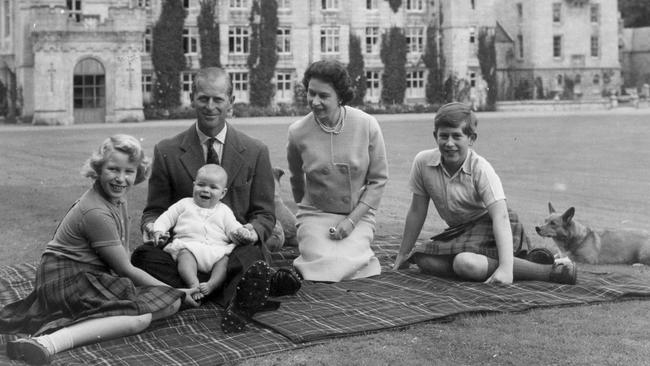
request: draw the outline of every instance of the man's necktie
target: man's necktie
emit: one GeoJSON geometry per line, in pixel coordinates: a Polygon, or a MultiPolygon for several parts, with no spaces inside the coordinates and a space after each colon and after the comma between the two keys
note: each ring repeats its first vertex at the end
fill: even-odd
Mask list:
{"type": "Polygon", "coordinates": [[[218,154],[214,148],[214,143],[216,140],[216,138],[209,138],[207,141],[207,154],[206,163],[209,164],[215,164],[219,165],[219,158],[218,154]]]}

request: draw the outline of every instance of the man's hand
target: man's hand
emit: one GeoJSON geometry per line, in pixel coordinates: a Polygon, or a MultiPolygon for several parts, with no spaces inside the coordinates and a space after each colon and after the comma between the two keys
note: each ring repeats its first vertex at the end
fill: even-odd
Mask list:
{"type": "Polygon", "coordinates": [[[167,243],[170,237],[170,236],[169,232],[166,232],[156,231],[153,233],[154,239],[154,245],[160,248],[163,248],[167,243]]]}
{"type": "Polygon", "coordinates": [[[240,245],[246,245],[253,244],[258,241],[258,236],[256,232],[253,228],[251,224],[247,224],[242,227],[237,229],[231,233],[231,238],[235,244],[240,245]]]}
{"type": "Polygon", "coordinates": [[[152,245],[155,246],[157,242],[156,243],[156,239],[154,235],[153,227],[153,223],[149,222],[143,226],[142,235],[142,239],[144,244],[152,245]]]}

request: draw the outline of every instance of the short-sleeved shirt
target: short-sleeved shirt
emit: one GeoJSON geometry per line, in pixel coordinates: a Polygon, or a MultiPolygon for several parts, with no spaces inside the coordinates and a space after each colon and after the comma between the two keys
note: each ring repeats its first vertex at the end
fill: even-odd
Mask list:
{"type": "Polygon", "coordinates": [[[485,214],[488,206],[495,202],[506,198],[500,179],[489,162],[472,150],[468,149],[468,156],[459,170],[452,177],[444,168],[441,161],[440,149],[424,150],[417,154],[412,166],[409,182],[410,189],[415,194],[429,198],[433,201],[439,215],[449,226],[453,226],[471,221],[485,214]]]}
{"type": "Polygon", "coordinates": [[[82,196],[67,213],[59,225],[52,240],[47,244],[44,253],[51,253],[80,262],[104,266],[106,265],[96,252],[96,248],[111,246],[122,245],[127,249],[129,227],[126,200],[115,203],[110,202],[102,193],[101,187],[96,182],[91,189],[85,192],[82,196]]]}

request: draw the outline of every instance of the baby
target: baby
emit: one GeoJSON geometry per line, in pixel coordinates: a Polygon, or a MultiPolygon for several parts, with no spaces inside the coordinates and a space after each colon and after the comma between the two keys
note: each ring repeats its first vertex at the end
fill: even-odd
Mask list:
{"type": "Polygon", "coordinates": [[[153,227],[155,243],[171,256],[177,263],[179,274],[188,287],[201,290],[192,297],[197,301],[206,296],[222,284],[225,278],[228,256],[237,244],[241,245],[253,243],[254,238],[249,229],[237,221],[231,209],[220,201],[227,192],[227,173],[220,165],[208,164],[199,169],[193,187],[193,197],[184,198],[174,204],[155,221],[153,227]],[[207,282],[199,283],[197,271],[211,274],[207,282]],[[167,244],[170,228],[173,228],[174,235],[171,243],[167,244]]]}

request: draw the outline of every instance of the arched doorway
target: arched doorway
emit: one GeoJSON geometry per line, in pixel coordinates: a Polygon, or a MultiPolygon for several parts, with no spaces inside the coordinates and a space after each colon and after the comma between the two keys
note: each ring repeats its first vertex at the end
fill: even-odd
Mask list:
{"type": "Polygon", "coordinates": [[[105,123],[105,73],[103,65],[98,61],[92,58],[87,58],[80,61],[74,68],[73,95],[74,123],[105,123]]]}

